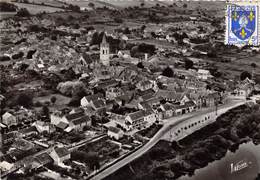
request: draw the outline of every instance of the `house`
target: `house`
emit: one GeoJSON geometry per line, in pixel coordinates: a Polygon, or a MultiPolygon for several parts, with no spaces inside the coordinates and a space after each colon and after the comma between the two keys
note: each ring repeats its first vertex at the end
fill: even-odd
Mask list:
{"type": "Polygon", "coordinates": [[[51,157],[54,161],[54,163],[60,165],[58,164],[62,164],[65,161],[70,159],[71,155],[67,148],[63,147],[58,147],[60,148],[55,148],[51,151],[50,155],[51,157]]]}
{"type": "Polygon", "coordinates": [[[188,113],[192,112],[196,110],[196,104],[192,101],[187,101],[189,102],[185,102],[184,104],[188,113]]]}
{"type": "Polygon", "coordinates": [[[219,92],[213,92],[208,94],[207,94],[203,100],[203,106],[207,107],[211,107],[216,105],[216,103],[218,103],[220,99],[220,97],[218,93],[219,92]]]}
{"type": "Polygon", "coordinates": [[[213,77],[210,73],[209,70],[199,69],[197,73],[197,78],[199,79],[206,80],[213,77]]]}
{"type": "Polygon", "coordinates": [[[38,133],[38,132],[35,126],[30,126],[30,127],[22,129],[18,131],[20,137],[27,137],[33,135],[37,135],[38,133]]]}
{"type": "Polygon", "coordinates": [[[123,91],[119,88],[112,87],[110,88],[106,91],[106,98],[110,100],[115,99],[115,98],[120,96],[123,95],[123,91]]]}
{"type": "Polygon", "coordinates": [[[84,107],[89,106],[91,103],[92,102],[96,100],[102,99],[103,97],[104,96],[100,93],[96,93],[98,94],[88,95],[90,96],[84,96],[81,100],[81,106],[84,107]]]}
{"type": "Polygon", "coordinates": [[[69,123],[69,127],[70,127],[75,130],[78,131],[83,131],[83,128],[87,126],[91,126],[91,120],[88,116],[84,116],[80,118],[74,120],[69,123]]]}
{"type": "Polygon", "coordinates": [[[152,81],[146,80],[145,80],[138,82],[136,85],[137,89],[141,90],[142,91],[149,90],[147,89],[152,89],[154,87],[154,83],[152,81]]]}
{"type": "Polygon", "coordinates": [[[39,133],[47,132],[48,133],[52,133],[56,130],[55,129],[54,125],[47,122],[40,121],[36,121],[33,125],[34,125],[39,133]]]}
{"type": "Polygon", "coordinates": [[[249,96],[255,88],[254,89],[255,84],[256,83],[248,78],[247,78],[241,82],[237,85],[237,87],[234,91],[234,93],[235,95],[240,97],[245,98],[249,97],[249,96]]]}
{"type": "Polygon", "coordinates": [[[79,112],[71,113],[70,113],[61,117],[60,116],[58,117],[54,115],[51,115],[51,124],[53,124],[59,129],[64,130],[69,126],[71,130],[73,129],[76,131],[82,131],[85,126],[91,126],[91,122],[89,117],[85,115],[85,112],[83,111],[77,111],[79,112]]]}
{"type": "Polygon", "coordinates": [[[18,134],[18,132],[17,131],[13,131],[9,133],[5,133],[2,135],[3,143],[4,144],[6,144],[12,142],[17,138],[18,134]]]}
{"type": "Polygon", "coordinates": [[[53,123],[56,127],[62,120],[63,115],[64,117],[64,112],[60,111],[56,111],[54,112],[50,115],[51,123],[52,125],[53,123]]]}
{"type": "Polygon", "coordinates": [[[106,104],[104,100],[100,99],[98,100],[96,100],[91,102],[91,107],[97,112],[101,112],[99,111],[105,110],[106,106],[106,104]]]}
{"type": "Polygon", "coordinates": [[[118,128],[111,126],[109,127],[108,128],[108,132],[107,133],[110,138],[114,138],[114,139],[118,140],[122,138],[124,134],[123,131],[118,128]]]}
{"type": "Polygon", "coordinates": [[[126,119],[126,123],[129,127],[131,129],[140,129],[145,127],[146,121],[145,123],[144,118],[145,114],[143,110],[139,110],[139,111],[128,114],[125,119],[126,119]]]}
{"type": "Polygon", "coordinates": [[[2,123],[9,127],[13,125],[17,125],[18,124],[17,119],[15,116],[8,112],[5,112],[2,116],[2,123]]]}
{"type": "Polygon", "coordinates": [[[65,115],[62,119],[63,119],[62,122],[64,122],[64,123],[69,125],[70,128],[75,130],[76,131],[82,131],[85,126],[89,126],[91,125],[91,121],[89,117],[85,115],[85,113],[80,111],[80,112],[65,115]]]}
{"type": "Polygon", "coordinates": [[[36,156],[34,159],[32,166],[33,169],[37,169],[46,165],[49,164],[53,163],[53,160],[48,153],[43,153],[41,154],[36,156]]]}
{"type": "Polygon", "coordinates": [[[61,121],[62,122],[59,122],[56,126],[57,129],[63,131],[68,127],[68,124],[61,121]]]}
{"type": "Polygon", "coordinates": [[[0,172],[8,171],[12,169],[14,166],[14,164],[12,163],[10,163],[6,161],[1,161],[0,164],[0,172]]]}
{"type": "Polygon", "coordinates": [[[118,53],[118,57],[126,58],[130,58],[131,56],[130,50],[119,50],[118,53]]]}
{"type": "Polygon", "coordinates": [[[162,104],[160,107],[163,113],[163,117],[164,119],[169,118],[175,115],[175,109],[173,105],[169,103],[165,103],[167,104],[162,104]]]}
{"type": "Polygon", "coordinates": [[[154,114],[153,110],[146,110],[144,114],[144,121],[147,122],[147,125],[150,125],[156,122],[157,118],[155,112],[154,114]]]}

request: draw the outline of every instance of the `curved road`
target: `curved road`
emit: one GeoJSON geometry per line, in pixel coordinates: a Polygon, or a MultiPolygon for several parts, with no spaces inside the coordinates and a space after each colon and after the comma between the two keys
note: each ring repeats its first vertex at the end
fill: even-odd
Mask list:
{"type": "MultiPolygon", "coordinates": [[[[114,164],[102,171],[97,173],[94,177],[90,178],[93,180],[99,180],[103,179],[121,168],[129,163],[135,159],[136,159],[141,156],[154,146],[157,142],[163,138],[163,136],[175,126],[185,121],[195,118],[199,118],[205,114],[216,111],[215,110],[215,107],[205,109],[191,113],[176,117],[169,118],[162,128],[158,131],[154,137],[150,139],[151,140],[142,147],[133,153],[114,164]]],[[[237,100],[239,101],[233,101],[227,104],[218,107],[218,114],[223,113],[237,106],[241,105],[245,103],[245,101],[237,100]]]]}

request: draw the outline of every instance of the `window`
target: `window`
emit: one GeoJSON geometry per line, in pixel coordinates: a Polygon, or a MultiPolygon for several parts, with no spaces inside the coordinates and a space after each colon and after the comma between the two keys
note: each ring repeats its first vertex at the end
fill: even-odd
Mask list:
{"type": "Polygon", "coordinates": [[[105,54],[105,50],[103,50],[103,54],[105,54]]]}

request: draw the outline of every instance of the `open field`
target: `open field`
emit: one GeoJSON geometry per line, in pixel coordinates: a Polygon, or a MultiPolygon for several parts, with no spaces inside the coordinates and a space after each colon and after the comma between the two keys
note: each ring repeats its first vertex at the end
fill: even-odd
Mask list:
{"type": "Polygon", "coordinates": [[[27,2],[31,3],[40,4],[44,3],[45,5],[56,6],[54,7],[59,7],[68,6],[66,4],[60,1],[56,0],[30,0],[27,2]]]}
{"type": "Polygon", "coordinates": [[[214,63],[217,68],[218,66],[219,71],[227,73],[226,76],[226,78],[231,79],[235,76],[235,77],[239,77],[242,71],[247,71],[251,73],[253,69],[251,65],[253,63],[255,63],[257,67],[255,69],[255,75],[260,76],[260,63],[259,58],[260,60],[260,54],[256,54],[255,56],[252,56],[240,58],[239,57],[235,60],[232,61],[228,63],[224,63],[219,61],[217,62],[206,60],[205,61],[209,62],[214,63]]]}
{"type": "Polygon", "coordinates": [[[34,103],[38,101],[39,102],[43,103],[47,101],[50,101],[51,97],[54,96],[56,97],[56,101],[52,106],[51,104],[50,108],[55,108],[53,109],[58,108],[65,107],[67,103],[68,104],[69,103],[71,98],[64,96],[60,94],[52,94],[44,96],[34,98],[34,103]]]}
{"type": "Polygon", "coordinates": [[[109,3],[111,2],[107,1],[91,0],[85,1],[87,0],[70,0],[72,1],[60,0],[69,4],[76,5],[83,9],[87,9],[89,10],[93,9],[89,6],[89,3],[93,3],[94,4],[94,8],[101,8],[105,6],[111,8],[116,9],[120,8],[115,5],[109,3]]]}
{"type": "Polygon", "coordinates": [[[41,5],[28,4],[24,3],[12,3],[14,4],[19,8],[24,8],[28,9],[28,11],[32,14],[36,14],[44,12],[49,13],[51,13],[59,11],[64,11],[63,9],[59,8],[52,7],[41,5]]]}
{"type": "Polygon", "coordinates": [[[16,12],[0,12],[0,20],[7,18],[12,17],[16,15],[16,12]]]}

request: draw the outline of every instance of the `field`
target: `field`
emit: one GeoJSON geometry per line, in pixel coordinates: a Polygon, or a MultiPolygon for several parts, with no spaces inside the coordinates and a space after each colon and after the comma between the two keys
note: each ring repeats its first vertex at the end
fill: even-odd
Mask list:
{"type": "Polygon", "coordinates": [[[28,11],[32,14],[36,14],[44,12],[49,13],[51,13],[59,11],[64,11],[63,9],[59,8],[52,7],[41,5],[28,4],[24,3],[12,3],[14,4],[19,8],[24,8],[28,9],[28,11]]]}
{"type": "Polygon", "coordinates": [[[228,63],[219,62],[219,61],[217,62],[206,60],[208,62],[214,63],[217,68],[218,66],[219,71],[221,72],[225,72],[226,74],[226,78],[229,79],[234,79],[234,77],[240,78],[239,77],[242,71],[249,71],[247,72],[251,73],[253,69],[251,65],[251,63],[255,63],[257,67],[255,69],[255,74],[259,79],[260,75],[260,63],[259,58],[260,60],[260,55],[259,53],[253,56],[242,57],[238,55],[237,55],[238,57],[234,60],[228,63]]]}
{"type": "Polygon", "coordinates": [[[56,6],[54,7],[59,7],[68,6],[66,4],[57,0],[30,0],[27,2],[31,3],[40,4],[44,3],[45,5],[56,6]]]}
{"type": "Polygon", "coordinates": [[[80,8],[85,9],[83,8],[90,10],[93,8],[89,7],[89,3],[93,3],[94,4],[94,8],[101,8],[105,6],[110,8],[117,9],[118,9],[118,7],[112,4],[110,4],[110,2],[95,0],[87,0],[89,1],[83,0],[73,0],[69,1],[63,0],[62,1],[70,4],[79,6],[80,8]]]}
{"type": "Polygon", "coordinates": [[[38,97],[34,98],[34,103],[38,101],[39,102],[43,103],[47,101],[50,101],[51,97],[54,96],[56,97],[56,101],[55,104],[51,105],[50,108],[53,109],[60,108],[65,106],[67,106],[65,105],[69,103],[71,98],[64,96],[60,94],[50,94],[50,95],[38,97]]]}
{"type": "Polygon", "coordinates": [[[7,18],[12,17],[16,15],[16,12],[0,12],[0,20],[7,18]]]}

